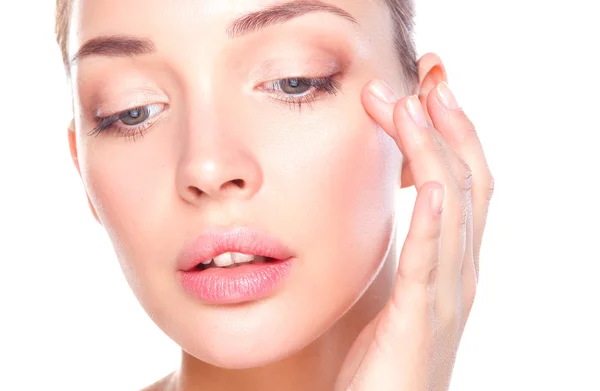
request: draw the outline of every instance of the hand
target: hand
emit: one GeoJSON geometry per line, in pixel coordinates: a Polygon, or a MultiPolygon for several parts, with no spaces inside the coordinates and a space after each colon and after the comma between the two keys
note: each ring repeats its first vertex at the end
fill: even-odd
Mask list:
{"type": "Polygon", "coordinates": [[[405,158],[418,193],[407,237],[402,249],[395,283],[391,297],[377,317],[362,331],[351,348],[342,366],[334,390],[339,391],[435,391],[448,390],[459,343],[474,300],[479,274],[479,253],[490,200],[493,192],[493,179],[486,162],[475,128],[457,104],[446,84],[442,83],[426,97],[426,106],[431,122],[427,118],[417,97],[404,97],[398,101],[389,87],[380,81],[373,81],[363,90],[362,99],[366,110],[395,141],[405,158]]]}

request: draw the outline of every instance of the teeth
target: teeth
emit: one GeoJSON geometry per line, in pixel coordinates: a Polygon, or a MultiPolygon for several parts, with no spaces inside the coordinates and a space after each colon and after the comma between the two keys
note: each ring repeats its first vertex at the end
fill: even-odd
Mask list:
{"type": "Polygon", "coordinates": [[[255,255],[251,255],[234,252],[232,252],[231,255],[233,262],[238,263],[236,264],[250,262],[255,259],[255,255]]]}
{"type": "Polygon", "coordinates": [[[240,264],[247,263],[253,263],[253,264],[266,262],[266,258],[262,256],[253,255],[234,252],[227,252],[210,259],[201,263],[207,267],[228,267],[232,266],[234,267],[240,264]]]}
{"type": "Polygon", "coordinates": [[[232,258],[232,254],[229,252],[218,255],[214,259],[213,257],[214,262],[217,267],[224,267],[232,265],[234,262],[232,258]]]}

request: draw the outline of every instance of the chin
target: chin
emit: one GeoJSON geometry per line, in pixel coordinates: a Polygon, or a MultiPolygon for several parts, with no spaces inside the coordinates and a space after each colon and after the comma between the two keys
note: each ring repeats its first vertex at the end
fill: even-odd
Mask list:
{"type": "Polygon", "coordinates": [[[245,350],[241,351],[235,347],[231,347],[225,348],[221,347],[219,351],[215,352],[208,357],[204,356],[197,356],[187,352],[196,358],[208,364],[225,369],[234,369],[241,370],[261,367],[279,362],[293,355],[294,351],[284,351],[285,346],[280,345],[276,346],[273,345],[251,352],[245,350]]]}
{"type": "Polygon", "coordinates": [[[179,344],[186,353],[207,364],[226,369],[245,369],[261,367],[281,361],[293,355],[310,343],[310,338],[305,341],[302,335],[295,335],[289,327],[287,332],[274,332],[263,329],[255,332],[240,330],[237,334],[228,332],[217,333],[210,338],[202,338],[201,334],[194,338],[183,341],[179,344]]]}
{"type": "MultiPolygon", "coordinates": [[[[180,293],[168,294],[153,291],[139,296],[142,306],[158,327],[187,354],[204,363],[226,369],[242,369],[255,368],[278,362],[292,356],[311,344],[328,325],[317,322],[306,323],[306,308],[293,310],[295,301],[300,307],[306,307],[302,301],[298,302],[290,298],[290,294],[284,290],[280,294],[258,301],[226,306],[213,306],[204,304],[184,296],[180,293]]],[[[313,307],[312,316],[317,317],[313,307]]]]}

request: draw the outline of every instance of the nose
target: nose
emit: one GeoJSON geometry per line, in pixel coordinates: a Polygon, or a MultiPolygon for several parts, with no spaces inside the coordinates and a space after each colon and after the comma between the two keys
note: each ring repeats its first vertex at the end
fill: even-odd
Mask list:
{"type": "Polygon", "coordinates": [[[215,138],[211,140],[205,139],[187,142],[180,160],[177,175],[177,188],[181,198],[190,203],[197,204],[207,199],[220,200],[229,198],[250,199],[259,191],[262,185],[262,171],[254,156],[242,140],[222,137],[215,138]]]}

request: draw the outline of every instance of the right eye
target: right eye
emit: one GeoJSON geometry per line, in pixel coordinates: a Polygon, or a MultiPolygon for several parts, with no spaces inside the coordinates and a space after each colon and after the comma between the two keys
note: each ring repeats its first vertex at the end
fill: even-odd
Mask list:
{"type": "Polygon", "coordinates": [[[160,103],[131,108],[108,116],[96,118],[97,125],[89,134],[90,136],[109,131],[114,131],[121,135],[135,137],[135,135],[142,133],[154,123],[152,119],[163,112],[167,105],[160,103]]]}
{"type": "Polygon", "coordinates": [[[125,124],[131,126],[137,125],[145,121],[150,115],[150,111],[148,106],[144,106],[142,107],[136,108],[123,112],[119,114],[119,120],[125,124]]]}

